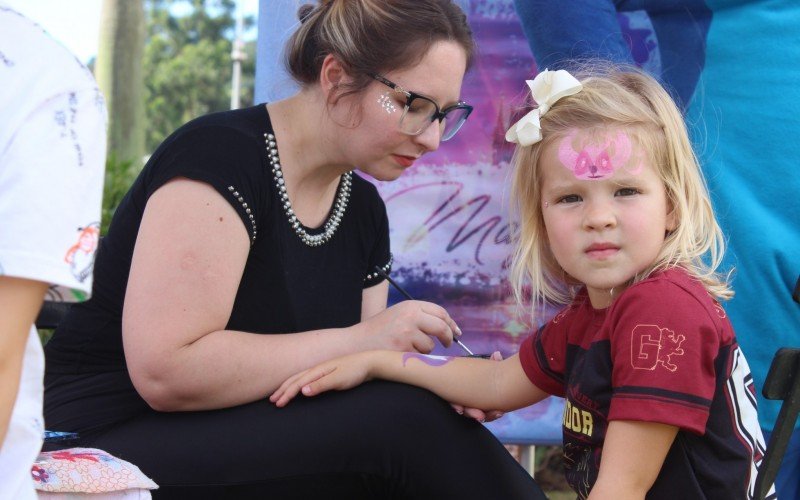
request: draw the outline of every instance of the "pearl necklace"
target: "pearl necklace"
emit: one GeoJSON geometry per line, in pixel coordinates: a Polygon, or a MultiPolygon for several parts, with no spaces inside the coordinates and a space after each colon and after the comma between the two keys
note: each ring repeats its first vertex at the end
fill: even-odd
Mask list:
{"type": "Polygon", "coordinates": [[[336,231],[344,214],[350,196],[352,171],[345,173],[341,177],[333,212],[324,225],[324,233],[313,235],[308,233],[294,214],[286,189],[277,149],[277,145],[274,134],[264,133],[269,160],[272,168],[273,177],[289,223],[292,228],[301,240],[307,245],[313,247],[319,246],[330,240],[336,231]]]}

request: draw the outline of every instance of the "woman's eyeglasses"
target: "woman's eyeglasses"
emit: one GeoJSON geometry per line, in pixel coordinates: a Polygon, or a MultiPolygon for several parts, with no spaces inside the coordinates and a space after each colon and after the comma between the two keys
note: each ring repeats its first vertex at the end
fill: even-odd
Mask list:
{"type": "Polygon", "coordinates": [[[442,110],[437,103],[425,96],[407,90],[380,75],[374,74],[371,77],[395,91],[404,95],[406,99],[404,109],[398,124],[399,130],[403,133],[409,135],[420,135],[435,119],[440,122],[441,141],[446,141],[453,137],[460,129],[474,108],[463,102],[459,102],[442,110]]]}

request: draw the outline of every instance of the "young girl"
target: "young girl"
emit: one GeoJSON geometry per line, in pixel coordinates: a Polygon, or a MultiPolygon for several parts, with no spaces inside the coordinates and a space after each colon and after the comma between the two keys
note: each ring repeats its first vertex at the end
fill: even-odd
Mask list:
{"type": "Polygon", "coordinates": [[[363,352],[330,361],[289,378],[270,398],[281,407],[300,392],[309,397],[333,389],[346,389],[373,378],[395,380],[425,387],[449,401],[480,408],[519,409],[553,394],[566,398],[563,425],[564,457],[568,481],[582,499],[677,498],[750,498],[765,444],[757,424],[753,380],[719,300],[733,295],[726,281],[715,273],[723,252],[723,241],[681,115],[658,82],[635,70],[596,66],[577,79],[565,71],[543,72],[527,83],[538,106],[510,129],[506,139],[517,143],[513,197],[519,211],[520,233],[512,272],[518,299],[529,284],[535,304],[569,304],[522,344],[519,354],[501,362],[382,351],[363,352]]]}

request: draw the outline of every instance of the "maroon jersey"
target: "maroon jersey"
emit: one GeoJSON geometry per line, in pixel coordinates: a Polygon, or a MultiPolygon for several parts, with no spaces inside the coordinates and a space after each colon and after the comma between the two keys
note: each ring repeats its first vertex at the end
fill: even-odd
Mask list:
{"type": "Polygon", "coordinates": [[[765,448],[756,413],[755,389],[747,362],[742,354],[724,310],[707,292],[703,286],[681,269],[672,269],[655,275],[628,288],[607,309],[597,310],[592,307],[585,290],[566,308],[521,345],[520,358],[525,373],[537,387],[566,399],[563,423],[564,454],[567,479],[580,498],[586,497],[597,478],[608,421],[613,420],[655,422],[677,426],[679,430],[658,477],[647,495],[647,499],[752,499],[757,468],[761,462],[765,448]]]}

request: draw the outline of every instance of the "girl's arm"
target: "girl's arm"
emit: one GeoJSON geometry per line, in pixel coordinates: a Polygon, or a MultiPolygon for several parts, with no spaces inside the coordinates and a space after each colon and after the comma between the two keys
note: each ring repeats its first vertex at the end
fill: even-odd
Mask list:
{"type": "Polygon", "coordinates": [[[503,361],[468,358],[435,356],[387,351],[373,351],[359,353],[328,361],[294,376],[287,380],[269,399],[278,406],[284,406],[300,392],[309,397],[330,390],[346,390],[370,379],[377,378],[406,383],[428,389],[448,401],[462,405],[478,408],[495,408],[502,411],[510,411],[530,405],[543,399],[548,395],[532,384],[523,370],[517,354],[503,361]]]}
{"type": "Polygon", "coordinates": [[[364,292],[362,298],[369,318],[352,327],[304,332],[288,335],[265,335],[226,330],[249,251],[249,236],[234,208],[215,190],[205,183],[183,179],[176,179],[159,188],[148,200],[137,237],[123,308],[122,337],[126,362],[134,386],[152,408],[162,411],[202,410],[229,407],[265,398],[290,376],[325,360],[359,351],[382,349],[430,352],[435,340],[449,346],[456,325],[442,307],[425,302],[407,301],[384,311],[386,289],[378,285],[364,292]]]}
{"type": "Polygon", "coordinates": [[[643,500],[646,494],[652,486],[660,472],[667,454],[676,436],[678,428],[670,425],[646,422],[616,420],[609,423],[603,447],[598,478],[589,495],[589,500],[611,499],[616,500],[643,500]]]}

